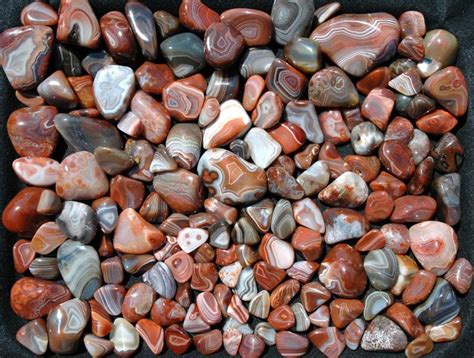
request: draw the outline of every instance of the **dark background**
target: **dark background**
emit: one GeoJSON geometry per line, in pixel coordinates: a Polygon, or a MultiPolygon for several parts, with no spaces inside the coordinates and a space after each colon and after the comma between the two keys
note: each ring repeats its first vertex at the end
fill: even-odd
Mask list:
{"type": "MultiPolygon", "coordinates": [[[[457,64],[465,74],[470,93],[469,110],[464,123],[455,131],[465,149],[465,160],[460,172],[462,176],[462,218],[457,231],[460,244],[458,256],[474,262],[474,221],[472,217],[474,210],[474,161],[474,140],[472,136],[474,126],[472,112],[474,104],[474,69],[472,65],[474,58],[474,1],[468,0],[340,0],[342,7],[340,13],[361,13],[383,11],[388,12],[397,17],[404,11],[417,10],[424,14],[428,30],[442,28],[450,31],[456,36],[460,45],[457,64]]],[[[16,331],[25,323],[10,310],[9,299],[10,288],[20,275],[14,272],[12,257],[12,247],[17,237],[7,232],[0,224],[0,357],[32,357],[31,353],[18,344],[15,339],[16,331]]],[[[20,106],[3,72],[0,71],[0,204],[1,211],[18,190],[22,187],[11,168],[11,163],[17,157],[7,136],[6,124],[9,114],[20,106]]],[[[467,296],[460,299],[463,328],[462,336],[456,342],[437,344],[431,356],[440,357],[455,356],[460,357],[474,357],[474,349],[471,345],[474,337],[473,313],[474,309],[472,290],[467,296]]],[[[0,31],[16,26],[20,26],[20,10],[31,1],[25,0],[0,0],[0,31]]],[[[222,1],[204,0],[205,3],[219,13],[230,8],[241,7],[255,8],[270,12],[273,0],[246,0],[222,1]]],[[[115,10],[123,11],[126,0],[90,0],[98,18],[108,11],[115,10]]],[[[153,0],[144,2],[152,11],[165,10],[177,16],[180,1],[153,0]]],[[[369,353],[361,350],[354,352],[346,348],[342,357],[366,356],[373,357],[396,356],[393,354],[369,353]]],[[[139,356],[154,356],[142,341],[139,356]]],[[[323,356],[317,349],[313,348],[306,356],[323,356]]],[[[276,356],[275,348],[266,351],[266,356],[276,356]]],[[[200,355],[194,350],[184,355],[188,357],[200,355]]],[[[315,0],[316,8],[328,2],[315,0]]],[[[215,356],[223,357],[227,355],[223,349],[215,356]]],[[[162,356],[175,356],[171,352],[165,351],[162,356]]],[[[83,348],[83,353],[74,356],[79,357],[88,356],[83,348]]],[[[57,7],[59,0],[52,0],[51,4],[57,7]]]]}

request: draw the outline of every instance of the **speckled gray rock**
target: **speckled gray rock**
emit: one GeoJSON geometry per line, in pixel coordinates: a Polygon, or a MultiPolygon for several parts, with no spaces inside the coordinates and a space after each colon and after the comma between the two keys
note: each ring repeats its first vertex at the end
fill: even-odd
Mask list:
{"type": "Polygon", "coordinates": [[[373,319],[365,331],[361,341],[361,346],[363,350],[370,351],[395,352],[400,352],[404,350],[407,345],[407,337],[400,327],[392,321],[384,316],[378,316],[374,319],[373,319]]]}

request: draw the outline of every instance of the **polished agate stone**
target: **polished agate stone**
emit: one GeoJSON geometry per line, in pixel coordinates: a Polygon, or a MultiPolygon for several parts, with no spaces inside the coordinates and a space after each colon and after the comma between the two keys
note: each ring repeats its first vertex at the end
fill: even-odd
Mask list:
{"type": "Polygon", "coordinates": [[[118,11],[110,11],[100,18],[100,27],[104,41],[110,53],[118,63],[132,63],[135,61],[137,53],[137,44],[131,28],[124,14],[118,11]]]}
{"type": "Polygon", "coordinates": [[[458,42],[456,37],[451,33],[443,29],[437,29],[427,32],[423,41],[423,45],[425,49],[425,57],[432,60],[437,61],[440,65],[440,69],[450,65],[454,64],[457,56],[458,50],[458,42]]]}
{"type": "Polygon", "coordinates": [[[379,149],[379,158],[383,166],[391,173],[400,179],[404,180],[410,178],[413,174],[415,170],[415,166],[413,156],[408,146],[402,142],[397,140],[384,142],[379,149]]]}
{"type": "Polygon", "coordinates": [[[162,54],[176,77],[181,78],[194,74],[201,70],[205,66],[204,47],[203,41],[196,35],[188,32],[174,35],[161,42],[160,47],[162,54]]]}
{"type": "Polygon", "coordinates": [[[101,37],[101,33],[98,21],[88,0],[61,0],[59,11],[59,17],[56,36],[57,40],[61,42],[84,47],[93,48],[98,47],[101,37]]]}
{"type": "Polygon", "coordinates": [[[425,327],[425,331],[433,342],[448,342],[453,341],[459,338],[461,334],[462,328],[462,321],[460,316],[454,317],[454,319],[447,323],[438,325],[428,325],[425,327]]]}
{"type": "Polygon", "coordinates": [[[354,208],[358,207],[366,201],[368,196],[368,187],[364,180],[358,175],[352,172],[344,173],[331,183],[318,194],[318,198],[325,204],[331,206],[354,208]]]}
{"type": "Polygon", "coordinates": [[[466,113],[468,104],[468,97],[466,80],[460,69],[454,66],[450,66],[433,74],[425,81],[424,90],[427,95],[437,100],[439,104],[445,108],[455,116],[462,116],[466,113]]]}
{"type": "Polygon", "coordinates": [[[102,116],[106,119],[117,119],[123,116],[127,110],[135,88],[135,76],[133,70],[127,66],[109,65],[98,71],[94,79],[94,96],[96,104],[102,116]]]}
{"type": "Polygon", "coordinates": [[[101,274],[99,257],[96,251],[92,246],[84,245],[78,241],[68,240],[59,247],[57,254],[58,265],[61,275],[73,295],[84,300],[90,299],[93,295],[97,288],[101,287],[101,274]]]}
{"type": "Polygon", "coordinates": [[[38,106],[40,107],[24,108],[12,112],[8,119],[7,124],[8,135],[16,152],[21,156],[46,157],[50,157],[53,153],[56,147],[58,140],[58,134],[54,126],[53,118],[57,113],[57,108],[50,106],[38,106]]]}
{"type": "Polygon", "coordinates": [[[285,122],[278,125],[269,131],[269,133],[281,146],[282,150],[284,154],[290,154],[298,150],[305,143],[306,137],[304,132],[297,124],[285,122]]]}
{"type": "Polygon", "coordinates": [[[387,247],[383,249],[370,251],[364,259],[364,269],[373,287],[378,290],[387,290],[393,287],[397,281],[398,277],[398,270],[399,268],[397,259],[393,251],[387,247]]]}
{"type": "Polygon", "coordinates": [[[103,50],[99,50],[97,51],[91,52],[82,59],[81,64],[84,70],[94,78],[98,72],[103,68],[109,65],[114,65],[116,64],[112,56],[107,52],[103,50]]]}
{"type": "Polygon", "coordinates": [[[128,356],[134,353],[138,349],[140,341],[139,335],[137,330],[131,323],[124,319],[119,317],[114,320],[113,325],[112,331],[110,333],[110,340],[114,345],[114,353],[120,356],[128,356]]]}
{"type": "Polygon", "coordinates": [[[180,24],[179,19],[175,16],[163,10],[160,10],[153,13],[158,33],[162,39],[166,38],[178,32],[180,28],[180,24]]]}
{"type": "Polygon", "coordinates": [[[282,99],[285,104],[292,100],[296,100],[302,97],[307,85],[307,79],[303,74],[283,60],[279,59],[274,59],[266,75],[266,85],[268,89],[278,94],[282,99]]]}
{"type": "Polygon", "coordinates": [[[83,203],[75,201],[65,201],[60,213],[56,218],[56,222],[67,237],[84,243],[89,243],[95,236],[97,228],[97,219],[96,214],[91,207],[83,203]]]}
{"type": "Polygon", "coordinates": [[[41,82],[37,88],[38,93],[45,99],[47,103],[65,109],[72,109],[78,105],[78,99],[74,91],[68,81],[63,71],[58,70],[45,79],[43,82],[41,82]]]}
{"type": "Polygon", "coordinates": [[[127,208],[131,208],[138,209],[142,205],[144,198],[145,192],[145,188],[142,182],[120,175],[118,175],[111,179],[110,184],[110,195],[112,199],[117,203],[119,207],[123,210],[127,208]]]}
{"type": "Polygon", "coordinates": [[[297,125],[305,132],[306,138],[309,141],[320,144],[324,141],[324,135],[321,129],[316,111],[314,105],[310,101],[306,100],[299,100],[297,101],[292,101],[287,104],[285,108],[285,119],[289,122],[293,123],[297,125]]]}
{"type": "Polygon", "coordinates": [[[2,67],[9,82],[14,89],[20,91],[25,91],[35,88],[39,83],[45,79],[52,51],[52,47],[54,36],[52,29],[46,26],[25,26],[8,29],[1,33],[0,40],[0,46],[2,49],[2,67]]]}
{"type": "Polygon", "coordinates": [[[458,241],[457,236],[453,229],[448,225],[441,222],[433,221],[427,221],[412,226],[409,230],[410,238],[410,247],[414,255],[425,269],[430,271],[439,276],[444,274],[451,266],[455,259],[458,248],[458,241]]]}
{"type": "Polygon", "coordinates": [[[46,324],[44,320],[40,318],[31,321],[22,326],[16,333],[16,340],[22,345],[36,355],[41,355],[45,354],[48,347],[48,336],[46,324]]]}
{"type": "Polygon", "coordinates": [[[259,167],[265,169],[278,157],[281,152],[281,147],[279,143],[266,131],[260,128],[252,128],[246,135],[244,139],[248,146],[250,156],[255,164],[259,167]]]}
{"type": "Polygon", "coordinates": [[[377,126],[380,130],[384,131],[389,123],[390,116],[395,104],[395,96],[391,90],[383,88],[377,88],[370,91],[362,104],[361,109],[361,113],[364,117],[368,119],[377,126]]]}
{"type": "Polygon", "coordinates": [[[355,153],[361,155],[368,155],[375,151],[382,143],[383,141],[387,139],[379,129],[371,122],[365,121],[353,127],[353,128],[350,134],[351,136],[351,143],[355,153]]]}
{"type": "Polygon", "coordinates": [[[47,326],[49,342],[49,347],[52,352],[60,354],[70,354],[75,352],[78,348],[81,335],[87,324],[90,316],[90,309],[88,304],[76,298],[60,304],[49,312],[47,320],[47,326]]]}
{"type": "Polygon", "coordinates": [[[278,0],[273,3],[271,14],[273,24],[275,33],[275,39],[278,44],[284,45],[296,37],[305,36],[308,32],[311,25],[315,8],[313,2],[309,0],[294,0],[286,1],[278,0]]]}
{"type": "Polygon", "coordinates": [[[456,136],[449,132],[442,136],[440,140],[435,144],[431,150],[430,154],[435,161],[435,168],[439,171],[443,173],[451,173],[459,170],[463,160],[464,151],[463,147],[456,136]]]}
{"type": "Polygon", "coordinates": [[[15,271],[19,273],[23,273],[28,270],[29,266],[35,260],[36,253],[30,241],[25,239],[21,239],[14,243],[12,251],[13,260],[15,271]]]}
{"type": "Polygon", "coordinates": [[[356,86],[359,92],[360,92],[364,95],[369,95],[370,91],[376,88],[386,88],[389,82],[392,78],[392,72],[389,67],[378,67],[367,74],[359,80],[357,81],[356,86]]]}
{"type": "Polygon", "coordinates": [[[107,178],[105,174],[100,168],[93,154],[85,151],[82,151],[71,154],[63,160],[59,169],[56,182],[56,193],[62,198],[66,200],[89,200],[101,197],[108,192],[109,186],[107,178]]]}
{"type": "Polygon", "coordinates": [[[346,345],[344,335],[335,327],[324,327],[312,330],[308,335],[309,339],[316,348],[326,356],[333,356],[338,357],[344,350],[346,345]]]}
{"type": "Polygon", "coordinates": [[[162,95],[163,105],[168,111],[170,115],[178,121],[189,121],[199,118],[204,101],[204,94],[200,90],[193,86],[187,85],[176,81],[167,85],[163,88],[162,95]]]}
{"type": "Polygon", "coordinates": [[[58,20],[58,15],[54,8],[48,4],[38,1],[36,1],[24,7],[21,12],[20,17],[21,23],[26,26],[29,25],[38,25],[53,26],[57,24],[58,20]]]}
{"type": "Polygon", "coordinates": [[[284,54],[287,61],[292,65],[303,72],[309,74],[311,74],[319,70],[322,65],[322,54],[318,43],[312,39],[301,37],[293,39],[286,44],[284,48],[284,54]]]}
{"type": "Polygon", "coordinates": [[[237,29],[223,22],[217,22],[210,25],[206,30],[204,37],[204,53],[206,61],[211,65],[218,68],[223,68],[231,66],[237,59],[243,50],[244,48],[244,38],[237,29]]]}
{"type": "Polygon", "coordinates": [[[254,75],[265,75],[268,71],[272,63],[275,58],[275,53],[269,48],[251,47],[246,50],[242,57],[240,65],[240,73],[244,78],[248,78],[254,75]]]}
{"type": "MultiPolygon", "coordinates": [[[[220,106],[219,101],[215,98],[210,97],[205,99],[199,115],[198,123],[201,128],[205,127],[213,122],[219,116],[220,110],[220,106]]],[[[262,81],[263,83],[263,78],[262,81]]]]}
{"type": "MultiPolygon", "coordinates": [[[[85,75],[83,76],[78,76],[68,77],[68,81],[71,86],[76,94],[78,98],[80,104],[84,109],[76,111],[88,111],[91,113],[92,110],[95,110],[96,105],[95,102],[93,90],[93,79],[91,75],[85,75]]],[[[97,117],[99,114],[97,112],[97,117]]]]}
{"type": "Polygon", "coordinates": [[[29,267],[30,273],[35,277],[44,279],[49,280],[53,280],[58,278],[60,274],[57,264],[57,259],[49,257],[37,257],[31,263],[29,267]]]}
{"type": "Polygon", "coordinates": [[[210,25],[219,21],[219,15],[214,11],[199,0],[186,0],[181,2],[179,9],[179,21],[186,27],[196,32],[201,33],[205,31],[210,25]]]}
{"type": "Polygon", "coordinates": [[[239,75],[236,71],[232,70],[226,70],[218,69],[213,72],[209,80],[209,83],[206,90],[206,96],[215,98],[221,103],[230,99],[236,99],[239,93],[240,83],[239,75]]]}
{"type": "Polygon", "coordinates": [[[156,191],[173,210],[182,213],[191,213],[198,210],[202,207],[204,196],[203,188],[201,179],[195,174],[183,169],[179,169],[173,172],[160,173],[156,176],[153,182],[153,185],[156,191]]]}
{"type": "Polygon", "coordinates": [[[346,74],[339,68],[331,66],[317,72],[310,78],[308,89],[308,97],[314,105],[321,107],[349,107],[357,105],[359,102],[359,98],[355,86],[346,74]],[[333,85],[337,83],[337,86],[333,85]]]}
{"type": "Polygon", "coordinates": [[[369,229],[369,222],[362,214],[352,209],[344,208],[331,208],[324,210],[323,215],[324,221],[326,225],[326,229],[325,240],[327,244],[332,244],[354,238],[362,237],[369,229]]]}
{"type": "Polygon", "coordinates": [[[322,52],[331,58],[331,60],[348,73],[355,76],[362,76],[378,64],[387,60],[395,54],[399,38],[400,28],[398,22],[393,16],[386,13],[373,13],[371,14],[348,14],[340,15],[318,26],[312,33],[310,37],[320,44],[322,52]],[[344,31],[337,31],[340,27],[344,31]]]}
{"type": "Polygon", "coordinates": [[[173,82],[175,78],[173,72],[168,65],[164,64],[157,64],[150,62],[146,61],[135,71],[135,75],[138,83],[141,89],[146,92],[150,94],[156,94],[161,95],[165,86],[173,82]]]}
{"type": "Polygon", "coordinates": [[[367,276],[364,272],[362,258],[359,253],[350,246],[346,244],[339,244],[330,249],[330,250],[322,262],[319,271],[319,279],[330,292],[338,296],[349,298],[353,298],[358,296],[365,290],[367,283],[367,276]]]}
{"type": "Polygon", "coordinates": [[[150,9],[144,4],[137,2],[128,2],[125,6],[125,15],[126,15],[131,28],[140,47],[143,55],[147,60],[155,60],[158,55],[158,42],[154,17],[150,9]]]}
{"type": "Polygon", "coordinates": [[[263,46],[268,44],[271,40],[273,32],[273,26],[271,18],[266,12],[260,10],[247,8],[235,8],[224,11],[220,16],[220,21],[228,25],[233,27],[240,32],[244,39],[247,46],[263,46]]]}
{"type": "Polygon", "coordinates": [[[420,61],[424,58],[424,53],[423,38],[417,35],[408,35],[401,41],[397,48],[399,55],[406,57],[415,61],[420,61]]]}
{"type": "Polygon", "coordinates": [[[41,188],[30,187],[21,190],[13,197],[4,209],[2,215],[2,222],[4,227],[9,231],[23,237],[33,237],[37,229],[44,223],[48,221],[47,216],[37,213],[36,209],[42,193],[45,190],[41,188]]]}
{"type": "Polygon", "coordinates": [[[178,123],[173,126],[170,131],[166,140],[166,148],[169,154],[176,162],[182,168],[189,170],[195,167],[199,159],[202,141],[202,135],[198,126],[194,123],[178,123]]]}

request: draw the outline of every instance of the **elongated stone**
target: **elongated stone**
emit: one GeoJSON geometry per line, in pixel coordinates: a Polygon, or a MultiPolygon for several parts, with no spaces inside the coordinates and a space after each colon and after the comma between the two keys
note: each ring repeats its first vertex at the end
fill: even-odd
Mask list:
{"type": "Polygon", "coordinates": [[[155,60],[158,54],[158,49],[157,36],[153,14],[149,8],[143,4],[134,2],[125,4],[125,13],[129,22],[130,26],[141,49],[141,51],[145,58],[149,60],[155,60]]]}
{"type": "Polygon", "coordinates": [[[114,148],[122,148],[123,143],[118,130],[110,123],[106,121],[84,117],[78,117],[65,114],[57,114],[54,119],[55,126],[68,145],[70,147],[75,151],[85,151],[94,152],[95,148],[100,146],[114,148]]]}
{"type": "Polygon", "coordinates": [[[101,274],[99,257],[95,249],[89,245],[84,245],[76,241],[68,240],[59,247],[57,255],[59,270],[64,281],[75,297],[86,300],[92,297],[96,289],[100,287],[102,279],[101,274]]]}
{"type": "Polygon", "coordinates": [[[100,27],[104,41],[110,53],[119,64],[132,63],[135,61],[137,53],[136,54],[137,46],[136,41],[131,28],[125,15],[118,11],[111,11],[100,17],[100,27]]]}
{"type": "Polygon", "coordinates": [[[396,52],[396,46],[398,45],[400,29],[398,22],[393,16],[386,13],[372,13],[370,14],[340,15],[319,25],[312,33],[309,37],[320,43],[322,52],[330,57],[332,61],[349,74],[356,76],[362,76],[374,67],[392,57],[396,52]]]}
{"type": "Polygon", "coordinates": [[[435,325],[426,325],[425,330],[429,337],[433,342],[446,342],[453,341],[459,338],[461,333],[462,325],[461,317],[459,315],[450,322],[444,324],[433,326],[435,325]]]}
{"type": "MultiPolygon", "coordinates": [[[[14,243],[12,251],[14,266],[16,272],[20,273],[24,273],[29,267],[34,260],[36,255],[36,253],[31,242],[27,240],[21,239],[14,243]]],[[[48,224],[46,222],[43,226],[48,224]]]]}
{"type": "Polygon", "coordinates": [[[60,168],[59,163],[53,159],[41,157],[24,157],[13,160],[12,167],[15,173],[21,181],[29,185],[34,186],[41,187],[54,185],[60,168]]]}

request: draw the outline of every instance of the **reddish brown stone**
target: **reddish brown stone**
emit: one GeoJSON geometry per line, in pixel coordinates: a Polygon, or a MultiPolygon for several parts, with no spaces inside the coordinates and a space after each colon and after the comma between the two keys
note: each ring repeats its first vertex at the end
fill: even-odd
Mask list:
{"type": "Polygon", "coordinates": [[[285,281],[276,287],[271,294],[270,299],[270,304],[272,308],[276,308],[285,305],[289,304],[292,299],[297,295],[300,290],[300,285],[298,281],[294,279],[290,279],[285,281]]]}
{"type": "Polygon", "coordinates": [[[405,180],[411,177],[415,170],[415,166],[412,152],[406,144],[397,140],[392,140],[383,143],[379,149],[379,159],[386,170],[401,180],[405,180]]]}
{"type": "Polygon", "coordinates": [[[319,160],[320,160],[327,164],[331,175],[331,179],[335,179],[345,172],[350,171],[350,167],[342,158],[338,152],[334,144],[334,143],[327,141],[321,145],[319,156],[319,160]]]}
{"type": "Polygon", "coordinates": [[[277,332],[276,339],[276,346],[279,353],[284,357],[296,357],[304,355],[308,349],[309,345],[309,340],[304,336],[291,332],[287,331],[277,332]]]}
{"type": "Polygon", "coordinates": [[[319,328],[312,331],[308,334],[308,337],[314,346],[320,350],[326,357],[339,357],[344,350],[346,345],[344,335],[335,327],[328,327],[326,328],[319,328]]]}
{"type": "Polygon", "coordinates": [[[426,221],[432,218],[436,211],[437,205],[436,201],[432,198],[428,196],[420,196],[408,195],[395,199],[394,204],[394,209],[390,218],[391,221],[395,223],[416,223],[426,221]]]}
{"type": "Polygon", "coordinates": [[[267,132],[281,145],[283,153],[288,154],[292,153],[299,149],[305,142],[306,138],[305,132],[297,125],[293,123],[289,122],[285,122],[278,125],[269,131],[267,132]]]}
{"type": "MultiPolygon", "coordinates": [[[[157,296],[156,292],[149,286],[146,283],[139,282],[132,285],[128,290],[124,298],[122,305],[122,314],[125,319],[131,323],[139,321],[141,319],[146,317],[150,311],[155,301],[157,296]]],[[[153,317],[153,311],[152,313],[152,319],[153,317]]]]}
{"type": "Polygon", "coordinates": [[[424,193],[424,192],[429,190],[432,181],[434,170],[434,161],[432,157],[427,157],[418,165],[413,176],[408,184],[407,188],[409,193],[413,195],[419,195],[424,193]]]}
{"type": "Polygon", "coordinates": [[[330,310],[331,319],[335,327],[341,329],[345,327],[361,314],[364,310],[364,304],[362,301],[355,299],[336,299],[331,302],[329,306],[330,310]]]}
{"type": "Polygon", "coordinates": [[[262,338],[254,334],[246,334],[243,338],[240,344],[238,354],[243,358],[256,358],[260,357],[263,353],[265,349],[265,343],[262,338]]]}
{"type": "Polygon", "coordinates": [[[13,258],[15,270],[19,273],[24,273],[29,267],[32,261],[35,259],[36,253],[32,246],[31,242],[27,240],[21,239],[14,244],[13,249],[13,258]]]}
{"type": "Polygon", "coordinates": [[[178,303],[172,300],[163,298],[159,298],[153,305],[151,311],[151,316],[152,320],[161,326],[164,327],[183,322],[186,316],[186,312],[184,308],[178,303]]]}
{"type": "Polygon", "coordinates": [[[392,175],[384,171],[382,171],[377,178],[370,182],[369,186],[372,191],[385,191],[389,194],[395,199],[405,194],[407,189],[405,183],[398,179],[392,175]]]}
{"type": "Polygon", "coordinates": [[[380,167],[381,167],[379,159],[375,156],[369,156],[369,157],[358,155],[348,155],[344,157],[344,161],[348,164],[351,171],[357,174],[366,182],[370,182],[375,179],[380,172],[380,167]]]}
{"type": "Polygon", "coordinates": [[[312,312],[316,310],[320,306],[326,302],[331,298],[331,294],[323,285],[318,282],[310,282],[310,283],[303,285],[301,291],[301,301],[304,307],[307,312],[312,312]]]}
{"type": "Polygon", "coordinates": [[[295,318],[294,314],[289,305],[283,305],[271,311],[268,317],[268,323],[275,329],[279,331],[287,330],[292,328],[295,324],[295,318]]]}
{"type": "Polygon", "coordinates": [[[69,300],[72,296],[69,290],[64,286],[42,279],[28,277],[24,277],[15,282],[10,292],[10,304],[13,311],[22,318],[30,320],[42,317],[49,313],[54,308],[63,302],[69,300]]]}
{"type": "Polygon", "coordinates": [[[196,348],[201,354],[205,355],[209,355],[215,353],[221,349],[222,343],[222,333],[220,329],[215,329],[208,332],[195,335],[193,338],[193,342],[196,348]]]}
{"type": "Polygon", "coordinates": [[[188,334],[182,327],[177,324],[175,324],[165,329],[165,340],[167,348],[175,354],[180,355],[184,354],[192,344],[192,338],[188,334]]]}
{"type": "Polygon", "coordinates": [[[138,209],[142,204],[144,199],[145,189],[144,184],[137,180],[126,177],[121,175],[117,175],[111,179],[110,184],[110,197],[119,205],[122,210],[129,208],[138,209]]]}
{"type": "Polygon", "coordinates": [[[179,82],[183,83],[183,84],[195,87],[199,89],[203,92],[205,92],[207,88],[207,83],[206,78],[200,73],[198,73],[187,77],[176,80],[179,82]]]}
{"type": "Polygon", "coordinates": [[[363,236],[356,244],[354,248],[358,251],[365,252],[384,248],[385,244],[385,239],[384,235],[380,230],[376,229],[372,229],[363,236]]]}
{"type": "Polygon", "coordinates": [[[415,315],[408,307],[401,303],[396,302],[386,310],[386,316],[391,319],[396,323],[408,334],[412,337],[415,338],[424,333],[424,329],[422,325],[415,315]]]}
{"type": "Polygon", "coordinates": [[[135,71],[135,75],[138,83],[141,89],[147,93],[157,95],[161,95],[165,86],[171,83],[176,79],[172,71],[167,64],[158,64],[146,61],[135,71]]]}
{"type": "Polygon", "coordinates": [[[420,270],[416,272],[403,292],[402,296],[402,300],[405,305],[414,305],[423,302],[428,297],[432,290],[436,282],[436,275],[430,271],[424,270],[420,270]]]}
{"type": "Polygon", "coordinates": [[[328,111],[324,111],[319,114],[319,120],[321,129],[324,135],[325,140],[333,142],[336,145],[347,143],[350,139],[350,133],[343,119],[341,112],[338,110],[330,110],[328,111]]]}
{"type": "Polygon", "coordinates": [[[358,91],[367,96],[372,89],[377,88],[386,88],[388,84],[392,77],[391,71],[389,67],[379,67],[370,72],[357,82],[356,85],[358,91]]]}
{"type": "Polygon", "coordinates": [[[452,130],[456,126],[458,122],[456,118],[448,112],[444,110],[439,109],[425,115],[417,120],[416,123],[417,128],[428,134],[437,135],[442,135],[452,130]]]}
{"type": "Polygon", "coordinates": [[[276,286],[282,282],[286,275],[286,273],[284,270],[270,265],[264,261],[258,261],[253,267],[253,269],[255,280],[260,287],[265,290],[272,291],[276,286]]]}
{"type": "Polygon", "coordinates": [[[199,264],[194,264],[193,268],[193,272],[191,280],[191,288],[200,291],[212,291],[218,279],[218,272],[215,263],[197,263],[199,264]]]}
{"type": "Polygon", "coordinates": [[[215,263],[220,266],[226,266],[238,261],[237,250],[237,245],[233,245],[228,249],[216,249],[216,256],[215,263]]]}
{"type": "Polygon", "coordinates": [[[401,117],[397,116],[392,120],[388,126],[386,131],[384,141],[393,140],[398,140],[406,144],[413,138],[414,130],[413,125],[408,119],[401,117]]]}
{"type": "Polygon", "coordinates": [[[194,253],[193,257],[195,262],[198,263],[204,263],[213,262],[215,258],[215,251],[213,247],[208,243],[207,242],[203,244],[194,252],[194,253]]]}
{"type": "Polygon", "coordinates": [[[233,295],[229,288],[223,284],[222,283],[218,283],[214,288],[213,293],[216,298],[222,314],[225,317],[227,317],[227,309],[229,305],[233,295]]]}
{"type": "Polygon", "coordinates": [[[179,19],[180,23],[191,30],[198,32],[203,32],[212,24],[219,21],[219,14],[214,11],[204,4],[199,0],[183,0],[179,8],[179,19]]]}
{"type": "Polygon", "coordinates": [[[298,226],[293,234],[291,243],[294,249],[300,251],[306,260],[310,261],[314,261],[318,259],[321,255],[322,251],[324,247],[324,243],[321,235],[318,231],[312,230],[302,226],[298,226]]]}
{"type": "Polygon", "coordinates": [[[164,343],[164,329],[154,322],[148,319],[142,319],[138,321],[135,327],[141,337],[146,343],[152,352],[157,355],[161,353],[164,343]]]}
{"type": "Polygon", "coordinates": [[[24,237],[33,237],[37,229],[44,223],[48,221],[48,217],[37,212],[37,207],[42,193],[45,189],[33,187],[28,187],[20,191],[12,198],[3,211],[2,216],[2,222],[4,227],[9,231],[24,237]]]}
{"type": "Polygon", "coordinates": [[[367,199],[364,215],[371,222],[377,222],[382,221],[388,218],[391,214],[394,207],[394,201],[388,193],[384,191],[375,191],[370,194],[367,199]]]}

